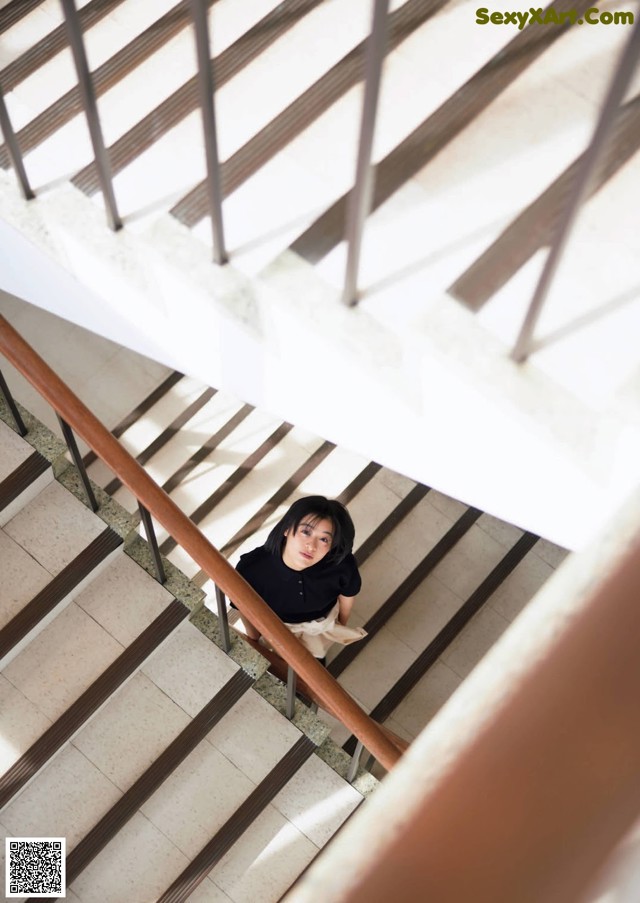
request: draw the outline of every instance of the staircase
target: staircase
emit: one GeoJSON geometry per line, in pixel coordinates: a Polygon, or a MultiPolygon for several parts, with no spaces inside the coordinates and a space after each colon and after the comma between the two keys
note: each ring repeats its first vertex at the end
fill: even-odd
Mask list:
{"type": "MultiPolygon", "coordinates": [[[[0,173],[5,239],[25,265],[9,269],[5,289],[234,395],[387,466],[571,548],[579,547],[634,486],[640,439],[637,429],[635,263],[633,212],[636,208],[637,76],[620,114],[604,168],[540,327],[546,342],[525,369],[506,361],[537,277],[541,250],[552,234],[629,25],[528,28],[480,26],[467,4],[408,0],[391,4],[386,60],[374,150],[376,189],[362,254],[359,310],[347,313],[337,302],[345,258],[344,212],[353,181],[371,0],[287,0],[283,3],[210,0],[210,18],[225,232],[231,262],[224,269],[211,265],[211,224],[204,185],[205,164],[189,3],[101,0],[78,4],[124,231],[109,233],[59,3],[13,1],[0,10],[2,90],[36,199],[27,204],[18,197],[13,173],[0,173]],[[323,373],[324,391],[310,406],[304,386],[287,378],[309,359],[343,362],[323,373]],[[473,429],[483,436],[471,468],[464,453],[473,429]],[[332,402],[349,386],[361,416],[332,402]],[[379,409],[385,409],[389,429],[379,430],[379,409]],[[591,363],[596,354],[603,363],[596,380],[591,363]],[[606,278],[596,272],[606,250],[606,278]],[[448,395],[434,395],[433,385],[447,385],[448,395]]],[[[9,167],[7,148],[0,148],[0,165],[9,167]]]]}
{"type": "MultiPolygon", "coordinates": [[[[160,853],[167,870],[131,872],[128,900],[157,899],[200,848],[223,829],[218,807],[202,791],[220,757],[232,762],[243,788],[288,779],[285,790],[314,826],[301,834],[268,808],[273,820],[301,844],[285,876],[271,875],[270,843],[277,844],[262,815],[250,830],[263,840],[240,840],[208,877],[233,900],[277,899],[346,815],[357,805],[374,780],[363,772],[353,789],[328,766],[346,774],[347,755],[355,746],[343,727],[323,711],[314,719],[301,704],[294,726],[264,700],[284,709],[284,688],[263,672],[267,664],[237,639],[231,662],[206,636],[216,636],[213,589],[184,552],[158,533],[172,577],[164,588],[132,561],[132,557],[152,571],[152,560],[136,528],[139,519],[131,496],[88,454],[89,473],[99,489],[100,514],[112,524],[114,549],[87,589],[73,587],[56,606],[57,616],[2,672],[17,711],[29,710],[30,735],[10,742],[16,759],[5,763],[7,782],[22,771],[20,755],[35,763],[34,744],[49,758],[48,732],[61,737],[62,751],[40,774],[22,776],[0,819],[8,836],[65,835],[74,861],[83,862],[112,806],[137,815],[70,885],[79,900],[123,898],[122,884],[109,889],[107,876],[135,831],[130,825],[151,821],[139,843],[172,843],[178,851],[160,853]],[[57,801],[82,781],[52,777],[66,759],[80,759],[100,801],[77,826],[70,815],[76,804],[57,801]],[[321,746],[323,760],[313,755],[298,777],[268,773],[298,738],[303,726],[321,746]],[[205,718],[221,718],[213,733],[207,720],[194,750],[182,765],[173,764],[171,741],[185,754],[180,733],[208,702],[205,718]],[[171,804],[167,796],[185,798],[184,835],[167,827],[171,804]],[[342,816],[328,826],[322,809],[339,789],[342,816]],[[305,773],[316,770],[324,776],[315,792],[305,773]],[[176,770],[168,778],[158,763],[167,758],[176,770]],[[44,693],[37,683],[42,679],[61,687],[44,693]],[[129,593],[140,583],[140,602],[133,607],[129,593]],[[103,678],[117,670],[118,691],[103,678]],[[65,717],[72,724],[63,735],[57,723],[65,717]],[[117,662],[130,657],[124,677],[117,662]]],[[[354,519],[363,588],[352,622],[366,626],[370,638],[335,655],[328,667],[365,710],[409,742],[416,737],[562,560],[564,550],[244,404],[178,373],[170,372],[22,302],[5,299],[4,307],[34,344],[39,340],[44,356],[64,359],[63,374],[80,394],[96,368],[102,377],[84,399],[99,408],[111,404],[109,427],[232,562],[262,539],[294,498],[321,491],[345,500],[354,519]]],[[[49,483],[4,525],[8,543],[32,537],[29,549],[39,563],[41,544],[30,523],[45,517],[44,498],[51,495],[54,517],[62,501],[78,510],[71,518],[82,524],[77,546],[66,557],[81,558],[93,537],[105,533],[104,521],[71,496],[48,472],[49,483]]],[[[2,367],[9,384],[19,386],[45,420],[52,415],[10,367],[2,367]]],[[[43,426],[49,457],[60,462],[64,449],[43,426]]],[[[2,435],[25,456],[33,452],[6,426],[2,435]]],[[[59,477],[82,495],[73,467],[59,477]]],[[[221,808],[228,816],[245,798],[240,792],[221,808]]],[[[4,618],[12,620],[29,598],[13,601],[4,618]]],[[[30,598],[42,595],[41,586],[20,578],[30,598]]],[[[54,569],[47,560],[36,566],[43,582],[54,569]]],[[[21,467],[21,457],[2,456],[12,473],[21,467]]],[[[132,848],[131,862],[143,862],[146,856],[132,848]]],[[[234,823],[225,824],[224,835],[234,836],[234,823]]]]}
{"type": "Polygon", "coordinates": [[[3,837],[66,837],[68,898],[82,901],[184,899],[214,900],[276,900],[374,786],[376,780],[362,773],[351,786],[334,769],[344,772],[348,756],[327,740],[328,730],[302,706],[292,723],[283,716],[284,688],[265,675],[266,661],[237,638],[230,658],[210,640],[216,620],[201,609],[202,593],[172,566],[163,587],[150,574],[152,557],[123,509],[97,490],[101,505],[97,516],[85,506],[76,469],[65,465],[63,444],[22,409],[29,428],[27,443],[5,423],[12,418],[4,406],[0,425],[3,589],[0,634],[2,662],[2,777],[0,781],[3,837]],[[288,856],[276,855],[284,844],[288,856]],[[52,462],[60,475],[52,479],[52,462]]]}

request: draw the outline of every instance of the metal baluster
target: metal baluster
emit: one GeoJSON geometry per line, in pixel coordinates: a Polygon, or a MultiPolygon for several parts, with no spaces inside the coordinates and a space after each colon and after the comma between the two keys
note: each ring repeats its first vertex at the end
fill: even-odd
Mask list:
{"type": "Polygon", "coordinates": [[[225,249],[222,214],[222,195],[217,140],[214,97],[215,89],[210,54],[207,7],[204,0],[191,0],[192,15],[194,20],[196,45],[199,70],[199,78],[207,170],[207,185],[213,237],[213,259],[218,264],[224,264],[228,259],[225,249]]]}
{"type": "Polygon", "coordinates": [[[78,448],[74,434],[69,424],[65,422],[59,414],[57,416],[66,444],[77,468],[87,496],[89,506],[93,512],[97,511],[99,506],[94,493],[81,455],[78,448]]]}
{"type": "Polygon", "coordinates": [[[228,653],[231,649],[231,642],[229,629],[228,616],[225,600],[225,596],[221,589],[216,584],[215,589],[218,617],[221,634],[223,650],[228,653]]]}
{"type": "Polygon", "coordinates": [[[640,17],[638,17],[629,40],[623,52],[611,82],[590,144],[586,152],[582,166],[574,182],[572,193],[561,221],[511,356],[518,363],[525,361],[533,348],[532,336],[579,211],[587,196],[615,119],[616,113],[637,66],[640,55],[640,17]]]}
{"type": "Polygon", "coordinates": [[[360,757],[363,750],[363,742],[358,741],[355,748],[347,774],[346,779],[349,783],[352,783],[356,776],[360,757]]]}
{"type": "Polygon", "coordinates": [[[148,510],[140,503],[138,505],[142,521],[144,525],[146,536],[152,552],[157,578],[160,583],[164,584],[166,580],[166,576],[160,553],[156,535],[151,516],[148,510]]]}
{"type": "Polygon", "coordinates": [[[22,193],[26,200],[30,200],[35,197],[34,193],[30,186],[24,165],[22,155],[10,119],[1,85],[0,83],[0,128],[2,132],[9,157],[13,168],[19,181],[22,193]]]}
{"type": "Polygon", "coordinates": [[[296,691],[297,677],[295,672],[291,666],[288,666],[287,687],[286,712],[285,711],[286,716],[289,720],[293,719],[295,712],[295,705],[296,691]]]}
{"type": "Polygon", "coordinates": [[[111,165],[102,134],[96,98],[83,40],[82,31],[74,0],[61,0],[69,38],[79,82],[79,88],[84,108],[93,148],[96,166],[106,208],[108,225],[115,231],[123,227],[118,211],[113,186],[111,165]]]}
{"type": "Polygon", "coordinates": [[[358,297],[358,278],[361,247],[365,221],[370,211],[374,182],[374,175],[371,159],[383,60],[387,38],[388,14],[389,0],[374,0],[374,8],[372,28],[367,44],[365,76],[365,89],[357,163],[355,184],[350,196],[346,228],[347,260],[342,301],[348,306],[356,305],[358,297]]]}
{"type": "Polygon", "coordinates": [[[0,371],[0,390],[4,396],[8,406],[13,416],[17,426],[19,434],[23,437],[27,435],[28,430],[14,400],[2,373],[0,371]]]}

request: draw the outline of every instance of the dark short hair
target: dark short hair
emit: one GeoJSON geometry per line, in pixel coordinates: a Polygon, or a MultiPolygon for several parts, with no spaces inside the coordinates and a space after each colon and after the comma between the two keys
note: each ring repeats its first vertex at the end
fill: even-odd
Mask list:
{"type": "Polygon", "coordinates": [[[301,522],[310,517],[316,520],[328,519],[332,522],[333,528],[332,547],[325,559],[339,564],[352,550],[355,536],[355,529],[351,518],[345,506],[340,501],[328,499],[323,496],[312,496],[302,498],[293,503],[283,517],[273,528],[266,539],[265,546],[272,554],[281,555],[286,531],[293,530],[294,536],[301,522]]]}

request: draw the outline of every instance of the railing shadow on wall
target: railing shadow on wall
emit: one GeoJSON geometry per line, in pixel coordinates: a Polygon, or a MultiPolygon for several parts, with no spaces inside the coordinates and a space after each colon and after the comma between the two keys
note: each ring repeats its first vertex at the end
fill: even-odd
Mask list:
{"type": "MultiPolygon", "coordinates": [[[[261,598],[120,443],[6,320],[0,315],[0,352],[11,363],[51,406],[57,414],[71,454],[82,477],[90,507],[95,511],[98,507],[73,436],[77,434],[131,492],[138,502],[155,562],[158,579],[163,583],[164,573],[151,518],[158,521],[215,584],[224,646],[230,648],[223,593],[232,598],[239,611],[258,629],[275,652],[256,646],[282,678],[286,679],[287,668],[299,678],[301,692],[336,718],[358,738],[359,742],[348,777],[353,780],[362,748],[366,749],[388,771],[395,765],[407,744],[370,718],[317,660],[302,646],[261,598]]],[[[24,434],[26,428],[4,378],[0,376],[0,389],[4,391],[20,432],[24,434]]],[[[295,682],[290,678],[288,716],[293,716],[295,682]]]]}

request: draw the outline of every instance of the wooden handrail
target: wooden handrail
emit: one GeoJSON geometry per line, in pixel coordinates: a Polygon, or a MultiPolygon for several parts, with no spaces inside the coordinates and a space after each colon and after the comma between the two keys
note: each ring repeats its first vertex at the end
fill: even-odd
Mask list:
{"type": "MultiPolygon", "coordinates": [[[[270,662],[269,671],[286,684],[288,677],[287,664],[279,655],[252,638],[243,635],[243,639],[270,662]]],[[[376,722],[378,726],[398,751],[402,754],[407,750],[410,744],[385,726],[376,722]]],[[[298,677],[296,690],[303,696],[307,697],[312,703],[320,704],[320,700],[316,696],[313,687],[309,686],[302,678],[298,677]]],[[[325,705],[323,706],[327,712],[337,718],[337,713],[325,705]]]]}
{"type": "Polygon", "coordinates": [[[54,409],[104,462],[152,515],[186,551],[206,574],[234,601],[238,608],[313,691],[322,706],[333,713],[363,744],[386,769],[390,770],[400,757],[399,752],[380,727],[372,720],[290,632],[256,592],[238,573],[171,499],[11,325],[0,314],[0,351],[54,409]]]}

